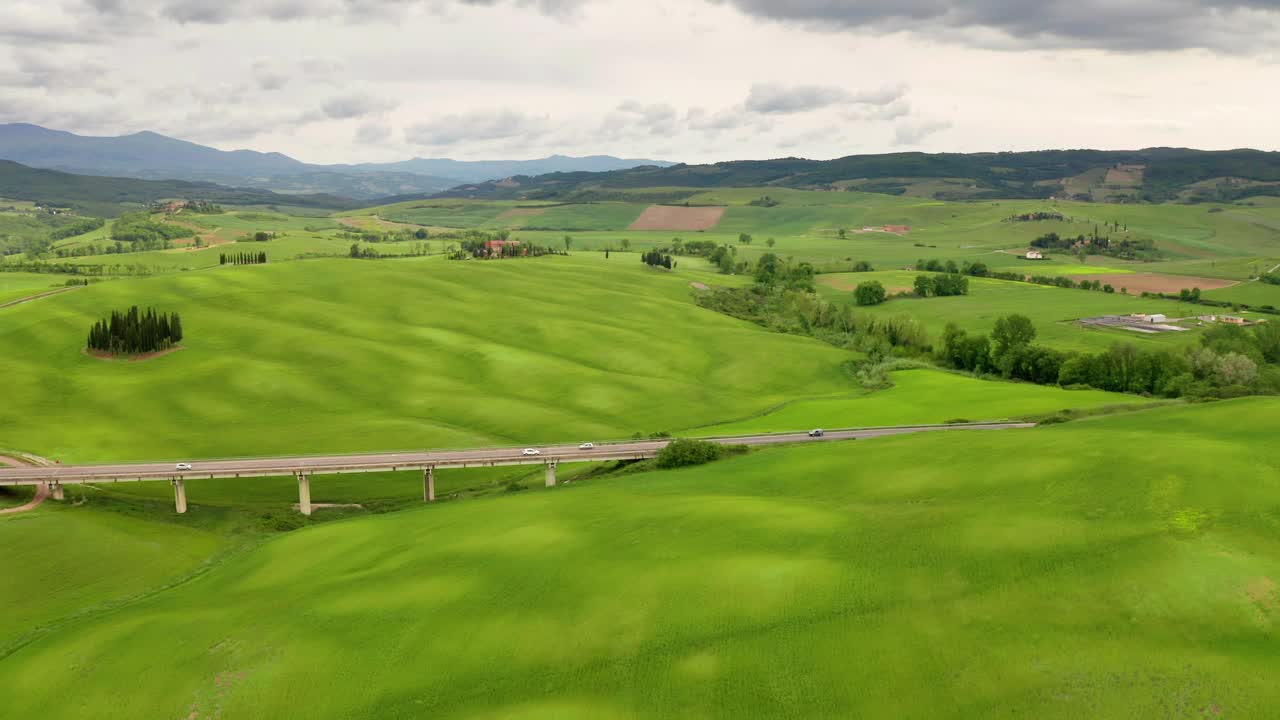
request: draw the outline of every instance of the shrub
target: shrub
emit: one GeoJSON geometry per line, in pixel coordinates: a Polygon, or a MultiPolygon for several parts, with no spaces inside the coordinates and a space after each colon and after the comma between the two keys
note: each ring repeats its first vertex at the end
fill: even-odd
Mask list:
{"type": "Polygon", "coordinates": [[[717,443],[683,438],[671,442],[658,453],[656,460],[657,466],[664,469],[684,467],[699,465],[715,461],[724,456],[726,447],[717,443]]]}
{"type": "Polygon", "coordinates": [[[871,306],[881,304],[885,302],[887,298],[887,294],[885,289],[881,283],[877,281],[871,281],[857,285],[854,293],[856,304],[860,306],[871,306]]]}

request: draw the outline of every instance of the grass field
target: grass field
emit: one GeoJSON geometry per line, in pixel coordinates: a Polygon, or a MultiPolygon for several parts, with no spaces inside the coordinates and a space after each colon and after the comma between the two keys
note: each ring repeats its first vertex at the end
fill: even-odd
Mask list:
{"type": "MultiPolygon", "coordinates": [[[[0,605],[6,609],[0,615],[0,650],[28,631],[55,620],[80,613],[151,590],[180,575],[189,573],[228,544],[227,537],[213,528],[201,528],[116,513],[55,507],[50,502],[33,512],[0,517],[0,544],[12,551],[0,554],[0,605]]],[[[85,492],[74,488],[68,492],[73,497],[85,492]]]]}
{"type": "Polygon", "coordinates": [[[957,420],[990,421],[1016,419],[1071,409],[1083,410],[1141,402],[1134,396],[1096,391],[1069,391],[1054,387],[1007,383],[993,383],[966,376],[931,370],[912,370],[892,373],[892,389],[840,398],[799,399],[757,417],[698,429],[699,435],[730,435],[818,428],[842,428],[944,423],[957,420]]]}
{"type": "Polygon", "coordinates": [[[0,272],[0,304],[44,292],[57,289],[64,286],[65,280],[64,276],[40,273],[0,272]]]}
{"type": "MultiPolygon", "coordinates": [[[[999,318],[1016,313],[1030,317],[1035,322],[1039,342],[1062,350],[1075,351],[1098,351],[1118,342],[1130,342],[1143,346],[1184,346],[1198,341],[1199,333],[1193,332],[1147,335],[1120,330],[1105,330],[1083,327],[1072,320],[1109,314],[1163,313],[1171,317],[1195,316],[1205,313],[1204,307],[1166,300],[1141,298],[1136,296],[1061,288],[1019,282],[971,278],[969,296],[895,299],[879,306],[859,308],[863,312],[879,315],[907,314],[921,321],[932,339],[940,338],[947,323],[953,322],[966,331],[987,334],[999,318]]],[[[853,287],[864,281],[878,280],[887,288],[910,288],[916,272],[875,272],[824,275],[819,277],[819,290],[828,300],[849,303],[853,287]]],[[[1123,285],[1123,275],[1116,275],[1115,285],[1123,285]]]]}
{"type": "Polygon", "coordinates": [[[324,525],[296,532],[228,560],[188,583],[48,636],[0,660],[0,686],[18,688],[4,703],[12,717],[131,719],[141,717],[403,718],[420,717],[861,717],[964,718],[995,715],[1038,718],[1269,717],[1280,700],[1275,622],[1280,608],[1280,461],[1263,452],[1280,417],[1280,402],[1258,399],[1148,411],[1027,431],[921,436],[764,451],[696,469],[642,474],[324,525]]]}
{"type": "Polygon", "coordinates": [[[373,450],[612,438],[706,424],[756,413],[792,397],[847,393],[855,386],[845,366],[854,356],[816,341],[773,334],[691,304],[688,273],[656,273],[640,265],[577,255],[522,261],[448,263],[438,258],[386,261],[318,260],[119,280],[6,310],[0,318],[0,344],[6,348],[7,379],[13,388],[0,408],[5,444],[65,461],[373,450]],[[181,313],[186,334],[183,350],[144,363],[105,362],[81,354],[87,328],[109,308],[126,308],[135,303],[181,313]]]}

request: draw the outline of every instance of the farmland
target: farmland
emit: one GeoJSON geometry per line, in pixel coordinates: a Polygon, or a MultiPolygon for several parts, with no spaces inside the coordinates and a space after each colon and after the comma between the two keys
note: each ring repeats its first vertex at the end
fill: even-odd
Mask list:
{"type": "MultiPolygon", "coordinates": [[[[992,380],[928,367],[947,323],[984,335],[1010,313],[1031,317],[1040,344],[1062,352],[1097,353],[1123,341],[1144,350],[1198,348],[1204,330],[1151,336],[1079,326],[1079,317],[1154,312],[1185,318],[1216,310],[1137,294],[1140,281],[1203,287],[1205,299],[1277,305],[1274,286],[1250,278],[1280,262],[1280,205],[1142,206],[1019,200],[954,203],[919,197],[769,188],[620,191],[605,201],[423,200],[325,215],[252,208],[171,216],[213,246],[46,259],[48,263],[103,267],[101,282],[0,311],[7,389],[0,411],[0,446],[71,463],[600,442],[654,434],[697,436],[1029,418],[1050,421],[1038,429],[776,447],[677,472],[597,463],[562,468],[560,489],[544,491],[540,466],[440,471],[437,506],[423,507],[419,472],[313,477],[316,517],[301,517],[294,477],[190,480],[191,512],[177,516],[167,482],[79,487],[27,514],[0,517],[0,540],[42,548],[40,563],[0,556],[7,614],[0,622],[0,686],[25,688],[5,708],[17,717],[309,717],[760,717],[1189,716],[1215,706],[1231,717],[1263,717],[1280,699],[1269,677],[1280,670],[1270,648],[1280,572],[1275,536],[1280,467],[1265,451],[1280,405],[1270,397],[1197,404],[1155,397],[992,380]],[[752,264],[767,252],[817,267],[817,297],[845,307],[857,285],[874,279],[893,291],[911,289],[919,259],[982,263],[995,270],[1102,280],[1115,294],[971,277],[968,296],[894,299],[850,312],[879,321],[909,317],[925,331],[920,349],[770,330],[697,305],[715,288],[753,286],[752,264]],[[182,351],[142,361],[105,362],[82,353],[90,323],[134,304],[182,314],[182,351]],[[1158,245],[1158,262],[1055,254],[1041,263],[1021,258],[1030,240],[1048,231],[1074,237],[1105,223],[1158,245]],[[482,261],[445,259],[463,243],[497,234],[570,251],[570,255],[482,261]],[[672,271],[644,267],[639,251],[671,247],[673,237],[728,246],[738,272],[724,275],[703,258],[678,254],[672,271]],[[267,265],[220,266],[220,252],[267,252],[267,265]],[[1012,221],[1010,216],[1051,210],[1064,220],[1012,221]],[[165,692],[121,692],[139,676],[165,692]],[[349,258],[353,243],[384,259],[349,258]],[[653,205],[675,193],[690,205],[653,205]]],[[[0,272],[0,302],[63,286],[66,275],[0,272]]],[[[111,224],[53,245],[64,252],[110,241],[111,224]]]]}
{"type": "MultiPolygon", "coordinates": [[[[1265,717],[1280,699],[1271,678],[1280,670],[1272,646],[1279,550],[1274,530],[1280,466],[1252,450],[1266,443],[1280,408],[1273,400],[1242,400],[1216,405],[1161,409],[1022,432],[909,438],[764,451],[702,468],[599,479],[549,492],[501,496],[325,525],[285,535],[223,561],[185,584],[47,634],[0,660],[0,684],[26,688],[6,705],[17,716],[78,717],[85,706],[102,718],[267,715],[280,718],[455,716],[666,717],[696,709],[708,717],[849,716],[972,717],[996,712],[1052,718],[1193,715],[1204,706],[1241,718],[1265,717]],[[140,678],[165,692],[121,692],[140,678]]],[[[50,509],[25,522],[90,521],[102,508],[50,509]]],[[[169,539],[172,546],[196,553],[198,537],[169,539]]]]}

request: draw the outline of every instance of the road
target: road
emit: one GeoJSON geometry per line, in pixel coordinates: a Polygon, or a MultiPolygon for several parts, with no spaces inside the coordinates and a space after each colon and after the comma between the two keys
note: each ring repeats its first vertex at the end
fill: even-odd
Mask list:
{"type": "MultiPolygon", "coordinates": [[[[670,441],[664,439],[600,444],[589,450],[580,450],[577,445],[539,447],[537,456],[525,456],[522,448],[493,448],[466,450],[193,461],[191,471],[176,471],[174,462],[158,462],[100,465],[65,465],[0,469],[0,485],[32,485],[51,482],[66,484],[244,477],[262,477],[298,474],[313,475],[497,466],[504,465],[533,465],[651,458],[670,441]]],[[[828,431],[822,438],[810,438],[805,432],[713,438],[704,439],[725,444],[756,446],[840,441],[929,432],[1024,429],[1034,427],[1034,423],[985,423],[930,426],[887,427],[828,431]]]]}

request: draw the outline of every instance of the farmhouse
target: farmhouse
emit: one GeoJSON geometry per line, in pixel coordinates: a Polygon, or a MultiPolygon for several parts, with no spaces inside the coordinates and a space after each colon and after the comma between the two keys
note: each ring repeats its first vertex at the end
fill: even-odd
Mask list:
{"type": "Polygon", "coordinates": [[[911,227],[906,225],[885,225],[882,232],[900,234],[905,234],[911,231],[911,227]]]}
{"type": "Polygon", "coordinates": [[[1248,324],[1246,320],[1243,318],[1235,316],[1225,316],[1225,315],[1218,318],[1221,322],[1229,324],[1242,326],[1248,324]]]}
{"type": "Polygon", "coordinates": [[[1043,255],[1039,250],[1033,249],[1029,249],[1025,254],[1025,259],[1030,260],[1040,260],[1045,259],[1043,255]]]}

